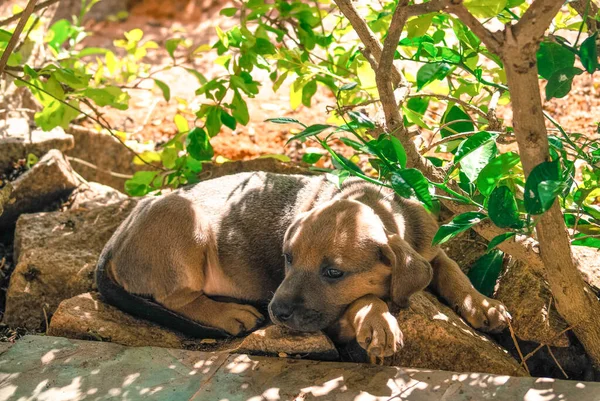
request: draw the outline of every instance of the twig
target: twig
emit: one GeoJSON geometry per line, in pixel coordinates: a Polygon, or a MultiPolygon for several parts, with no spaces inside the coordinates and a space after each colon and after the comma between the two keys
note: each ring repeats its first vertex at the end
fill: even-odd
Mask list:
{"type": "MultiPolygon", "coordinates": [[[[12,16],[0,21],[0,26],[3,26],[13,22],[19,19],[26,11],[25,9],[24,11],[13,15],[12,16]]],[[[39,11],[41,9],[49,6],[61,0],[47,0],[45,1],[40,3],[34,7],[33,12],[39,11]]]]}
{"type": "Polygon", "coordinates": [[[560,364],[553,353],[553,352],[550,347],[551,346],[546,345],[548,351],[550,355],[562,373],[566,379],[569,379],[569,377],[560,364]]]}
{"type": "Polygon", "coordinates": [[[37,0],[29,0],[29,1],[25,9],[22,13],[19,13],[20,17],[19,21],[0,59],[0,76],[1,76],[7,63],[9,58],[18,42],[20,36],[29,17],[33,12],[37,0]]]}
{"type": "Polygon", "coordinates": [[[508,325],[511,337],[518,353],[521,360],[521,364],[525,369],[531,377],[531,373],[525,361],[516,337],[510,321],[510,319],[508,319],[508,325]]]}
{"type": "Polygon", "coordinates": [[[70,156],[66,156],[69,161],[73,161],[88,167],[108,174],[114,177],[124,179],[129,179],[133,178],[133,175],[132,175],[117,173],[98,167],[98,166],[84,160],[74,157],[70,156]]]}
{"type": "Polygon", "coordinates": [[[415,16],[441,11],[452,2],[449,0],[431,0],[430,2],[410,5],[408,8],[408,17],[415,16]]]}
{"type": "Polygon", "coordinates": [[[493,33],[486,28],[483,24],[468,11],[464,5],[460,4],[448,6],[448,11],[459,17],[461,21],[471,29],[491,51],[497,54],[501,54],[503,40],[501,35],[497,33],[493,33]]]}
{"type": "MultiPolygon", "coordinates": [[[[545,344],[541,344],[525,356],[522,363],[524,363],[542,348],[547,345],[545,344]]],[[[559,337],[568,331],[573,329],[576,326],[569,326],[551,338],[549,342],[559,337]]]]}
{"type": "Polygon", "coordinates": [[[433,97],[438,99],[445,100],[457,103],[487,119],[488,115],[484,111],[477,107],[459,98],[447,95],[436,94],[434,93],[421,92],[419,93],[411,94],[406,97],[412,98],[427,97],[433,97]]]}

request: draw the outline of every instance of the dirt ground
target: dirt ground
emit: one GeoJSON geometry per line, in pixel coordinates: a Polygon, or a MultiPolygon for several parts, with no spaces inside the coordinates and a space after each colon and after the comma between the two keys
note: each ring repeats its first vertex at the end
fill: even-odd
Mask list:
{"type": "MultiPolygon", "coordinates": [[[[182,33],[192,41],[191,50],[202,44],[213,44],[217,39],[215,25],[225,30],[235,24],[235,20],[219,15],[220,9],[231,5],[228,1],[208,0],[178,0],[167,2],[156,0],[135,0],[126,19],[118,22],[103,21],[99,22],[89,21],[86,26],[94,35],[85,40],[85,46],[103,47],[119,53],[120,49],[114,49],[113,40],[123,38],[123,32],[136,28],[143,29],[144,38],[156,41],[160,48],[152,51],[143,61],[152,65],[151,71],[157,71],[172,62],[164,46],[165,41],[182,33]]],[[[289,79],[275,94],[267,73],[261,70],[262,89],[256,98],[248,100],[250,123],[246,126],[240,126],[234,131],[224,127],[220,133],[211,140],[216,155],[232,160],[244,160],[272,154],[284,154],[297,162],[308,147],[315,146],[309,142],[285,145],[293,127],[268,123],[263,120],[273,117],[294,117],[307,124],[323,123],[328,119],[326,107],[334,104],[334,99],[321,87],[314,97],[310,108],[301,105],[297,110],[291,112],[289,104],[289,79]]],[[[105,117],[114,128],[128,132],[129,138],[144,142],[151,141],[158,144],[168,141],[177,131],[172,117],[179,111],[193,124],[194,115],[176,99],[181,99],[190,104],[198,101],[194,92],[199,86],[195,78],[179,67],[157,73],[154,77],[162,80],[171,86],[171,100],[167,103],[150,79],[142,83],[139,90],[130,91],[131,98],[129,110],[123,111],[107,109],[105,117]]],[[[600,107],[600,81],[586,74],[575,77],[573,91],[564,98],[544,102],[545,109],[570,132],[579,132],[588,137],[597,137],[598,111],[600,107]]],[[[209,79],[224,72],[224,68],[214,63],[216,56],[211,53],[204,53],[201,57],[189,59],[185,66],[199,71],[209,79]]],[[[23,0],[10,0],[0,6],[0,16],[10,15],[10,4],[26,4],[23,0]]],[[[510,122],[511,113],[508,107],[499,110],[499,115],[510,122]]],[[[352,155],[351,151],[338,144],[337,149],[346,155],[352,155]]],[[[430,138],[432,133],[425,132],[424,137],[430,138]]],[[[309,151],[324,152],[318,148],[309,151]]]]}

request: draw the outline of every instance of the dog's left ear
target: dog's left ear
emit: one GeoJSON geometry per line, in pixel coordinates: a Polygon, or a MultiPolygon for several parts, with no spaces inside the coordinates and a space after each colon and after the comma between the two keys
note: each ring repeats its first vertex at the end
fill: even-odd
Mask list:
{"type": "Polygon", "coordinates": [[[392,270],[391,277],[391,282],[390,295],[392,302],[398,306],[403,307],[408,306],[410,296],[415,293],[427,287],[431,281],[433,274],[432,268],[428,261],[420,255],[405,241],[398,234],[392,234],[388,236],[388,244],[381,247],[382,261],[390,266],[392,270]]]}

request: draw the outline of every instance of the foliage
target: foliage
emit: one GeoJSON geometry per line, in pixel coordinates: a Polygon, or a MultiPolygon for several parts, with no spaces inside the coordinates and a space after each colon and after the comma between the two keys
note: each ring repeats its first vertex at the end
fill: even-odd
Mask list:
{"type": "MultiPolygon", "coordinates": [[[[275,92],[286,82],[290,83],[290,110],[311,106],[312,97],[320,88],[331,93],[336,102],[329,120],[308,126],[290,117],[274,116],[268,121],[295,126],[290,141],[316,141],[330,157],[332,168],[325,169],[330,180],[338,184],[351,175],[393,189],[399,196],[418,199],[428,210],[437,211],[440,198],[475,206],[478,211],[461,214],[440,228],[433,242],[442,243],[484,220],[507,231],[490,242],[490,249],[518,235],[531,235],[537,220],[558,198],[575,245],[600,246],[600,208],[595,200],[600,196],[600,146],[586,135],[566,131],[551,118],[550,160],[538,166],[526,180],[517,154],[507,150],[506,144],[514,140],[512,128],[495,119],[496,104],[506,105],[510,100],[502,63],[457,17],[441,11],[409,18],[394,58],[406,67],[405,75],[416,89],[402,105],[405,126],[424,137],[422,152],[434,165],[442,167],[447,174],[442,182],[429,181],[420,171],[407,167],[407,153],[393,131],[382,133],[372,115],[378,98],[374,74],[348,21],[341,15],[331,1],[242,0],[240,7],[222,9],[221,14],[240,21],[227,31],[217,28],[218,42],[192,49],[183,36],[167,40],[165,46],[173,61],[169,68],[181,68],[199,81],[196,93],[201,100],[192,128],[181,114],[174,116],[179,132],[156,154],[141,155],[161,163],[163,170],[137,173],[125,186],[130,195],[141,195],[168,186],[175,187],[196,181],[203,164],[214,156],[209,140],[225,127],[232,130],[249,122],[247,100],[259,94],[260,84],[256,78],[261,70],[268,71],[275,92]],[[218,55],[216,61],[224,71],[211,80],[190,68],[177,55],[181,49],[193,57],[211,51],[218,55]],[[356,153],[349,159],[338,153],[330,144],[338,139],[356,153]],[[366,155],[370,164],[359,168],[356,155],[366,155]],[[447,183],[457,181],[464,193],[453,191],[447,183]],[[581,166],[582,180],[575,180],[576,166],[581,166]]],[[[10,66],[24,68],[18,82],[28,85],[45,109],[36,115],[36,122],[45,129],[66,125],[78,117],[81,104],[127,109],[127,88],[135,88],[141,80],[152,79],[167,101],[171,98],[169,85],[155,78],[142,58],[158,44],[144,40],[142,30],[127,31],[124,39],[114,43],[126,54],[122,58],[104,49],[76,49],[86,33],[80,25],[63,20],[54,24],[42,40],[54,59],[42,67],[22,64],[24,48],[11,56],[10,66]]],[[[588,35],[581,19],[572,8],[565,8],[554,20],[537,53],[538,68],[547,99],[565,97],[569,92],[575,75],[592,74],[598,70],[597,33],[588,35]],[[570,41],[565,37],[568,31],[578,32],[576,41],[570,41]]],[[[465,6],[476,16],[507,24],[519,19],[529,5],[523,1],[464,1],[465,6]]],[[[365,3],[360,11],[377,38],[385,38],[396,2],[390,0],[365,3]]],[[[311,165],[322,159],[322,153],[306,153],[301,160],[311,165]]],[[[10,38],[10,31],[0,31],[0,50],[10,38]]],[[[489,257],[497,261],[498,253],[493,250],[489,257]]],[[[481,277],[490,277],[487,269],[481,277]]]]}

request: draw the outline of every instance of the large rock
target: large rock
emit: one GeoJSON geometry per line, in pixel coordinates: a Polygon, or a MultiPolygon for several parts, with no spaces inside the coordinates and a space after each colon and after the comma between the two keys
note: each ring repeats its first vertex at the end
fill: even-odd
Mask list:
{"type": "Polygon", "coordinates": [[[46,316],[51,316],[61,301],[92,290],[94,286],[93,275],[98,257],[105,244],[119,225],[130,213],[137,201],[130,199],[110,206],[85,210],[81,209],[64,212],[43,213],[22,215],[18,220],[15,235],[15,259],[18,265],[12,275],[7,293],[7,300],[4,321],[7,325],[36,329],[43,325],[46,316]]]}
{"type": "Polygon", "coordinates": [[[51,150],[43,157],[29,170],[12,182],[13,189],[8,200],[4,206],[4,211],[0,217],[0,231],[12,228],[20,214],[47,210],[55,202],[69,195],[81,182],[79,178],[61,152],[57,150],[51,150]]]}
{"type": "Polygon", "coordinates": [[[59,127],[47,132],[37,129],[31,131],[28,120],[23,118],[8,118],[5,120],[0,120],[0,170],[4,170],[10,167],[12,162],[25,158],[31,153],[39,157],[41,157],[52,149],[57,149],[64,152],[74,147],[74,141],[73,136],[65,133],[63,129],[59,127]]]}
{"type": "MultiPolygon", "coordinates": [[[[516,360],[490,339],[481,333],[476,331],[467,324],[448,307],[440,303],[435,296],[427,292],[419,292],[412,297],[409,308],[401,310],[397,316],[399,325],[404,335],[404,347],[393,356],[386,359],[386,363],[395,366],[445,370],[459,372],[482,372],[506,375],[525,375],[516,360]]],[[[364,360],[365,354],[360,352],[354,347],[352,356],[354,360],[364,360]]]]}
{"type": "Polygon", "coordinates": [[[573,255],[578,268],[582,274],[586,282],[596,289],[600,293],[600,249],[582,246],[573,246],[572,249],[573,255]]]}
{"type": "Polygon", "coordinates": [[[513,317],[511,324],[517,337],[523,340],[536,342],[558,347],[568,347],[570,343],[566,333],[560,333],[569,326],[566,323],[558,313],[553,303],[553,298],[547,281],[537,272],[521,262],[511,259],[505,271],[500,278],[495,298],[503,302],[513,317]]]}
{"type": "Polygon", "coordinates": [[[65,337],[75,339],[108,341],[128,346],[154,346],[174,348],[183,348],[184,337],[176,333],[144,320],[138,319],[102,302],[98,293],[92,292],[79,295],[61,302],[51,320],[47,335],[65,337]]]}
{"type": "Polygon", "coordinates": [[[292,331],[280,326],[270,325],[265,328],[257,330],[247,336],[236,350],[237,353],[256,355],[293,357],[300,357],[305,359],[328,360],[336,360],[340,357],[334,343],[322,332],[309,333],[292,331]]]}

